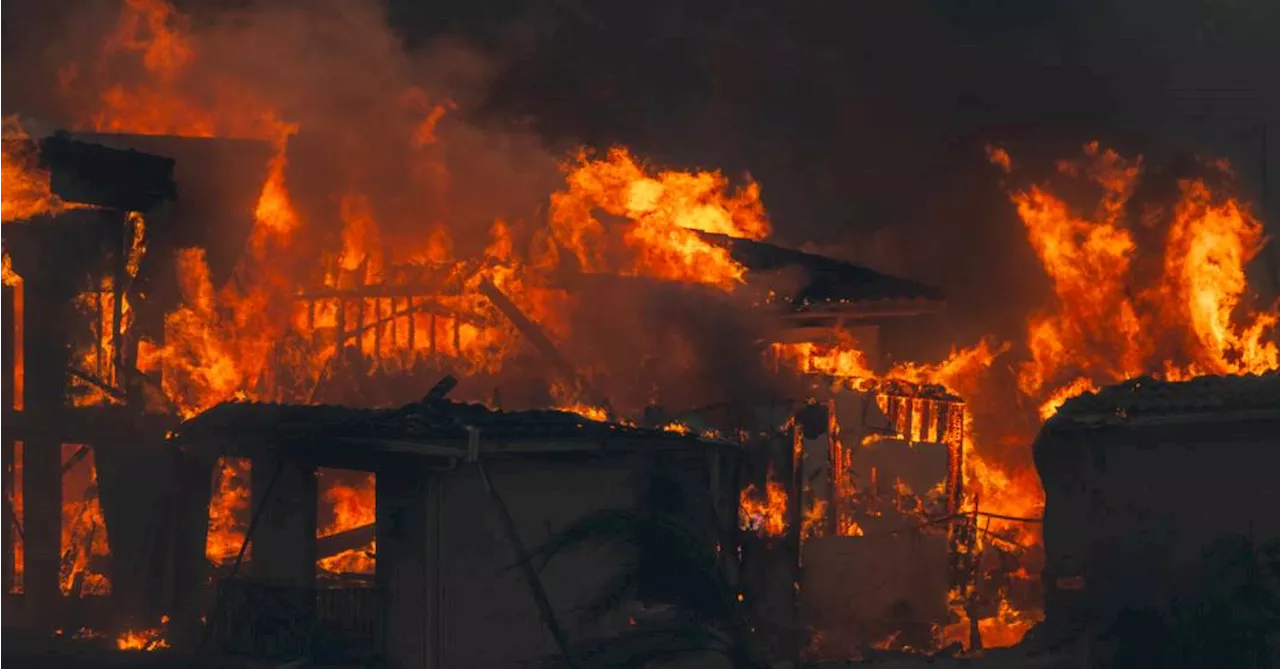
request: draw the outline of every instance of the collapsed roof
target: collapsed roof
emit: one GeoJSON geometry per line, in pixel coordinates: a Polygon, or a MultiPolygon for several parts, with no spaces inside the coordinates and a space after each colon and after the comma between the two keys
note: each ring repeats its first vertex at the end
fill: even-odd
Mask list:
{"type": "Polygon", "coordinates": [[[480,452],[560,452],[576,450],[626,450],[630,447],[702,448],[709,446],[729,447],[730,443],[689,434],[596,421],[566,411],[544,410],[503,412],[477,404],[461,403],[429,397],[420,402],[393,409],[373,409],[328,405],[292,405],[265,403],[231,402],[220,404],[181,424],[170,433],[170,442],[199,450],[210,444],[223,448],[243,449],[244,454],[274,446],[335,444],[357,450],[457,457],[464,456],[474,433],[480,444],[480,452]]]}

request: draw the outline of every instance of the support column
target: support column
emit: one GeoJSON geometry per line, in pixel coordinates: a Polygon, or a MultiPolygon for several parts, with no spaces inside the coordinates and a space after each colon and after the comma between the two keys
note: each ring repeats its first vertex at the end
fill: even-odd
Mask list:
{"type": "Polygon", "coordinates": [[[3,577],[0,594],[6,595],[12,591],[15,583],[15,564],[17,534],[15,525],[16,515],[11,503],[16,474],[14,470],[15,454],[15,441],[6,435],[0,445],[3,450],[3,462],[4,482],[3,492],[5,505],[4,516],[2,520],[3,526],[3,562],[1,566],[3,577]]]}
{"type": "MultiPolygon", "coordinates": [[[[170,612],[164,604],[165,583],[171,572],[171,558],[164,543],[168,529],[159,510],[169,509],[176,494],[173,477],[156,477],[156,472],[173,470],[173,449],[164,442],[163,434],[139,430],[132,435],[112,435],[93,445],[100,502],[110,541],[109,571],[115,612],[148,622],[170,612]]],[[[208,522],[193,521],[193,527],[204,528],[208,522]]],[[[205,467],[203,487],[208,488],[208,471],[205,467]]]]}
{"type": "Polygon", "coordinates": [[[62,500],[61,443],[45,438],[33,438],[24,443],[23,482],[24,504],[24,592],[28,608],[37,624],[53,620],[60,603],[59,575],[61,560],[61,504],[62,500]]]}
{"type": "MultiPolygon", "coordinates": [[[[13,589],[15,569],[15,545],[16,535],[10,503],[14,486],[14,455],[15,435],[11,426],[0,440],[0,456],[2,460],[4,505],[3,530],[3,562],[0,566],[3,580],[0,593],[6,595],[13,589]]],[[[20,326],[15,320],[14,288],[4,285],[0,297],[0,320],[4,325],[2,359],[3,375],[0,379],[0,410],[9,426],[13,425],[15,394],[15,336],[20,326]]]]}
{"type": "Polygon", "coordinates": [[[314,465],[291,458],[273,455],[254,458],[251,481],[252,493],[252,509],[260,515],[251,540],[250,572],[253,577],[281,585],[311,587],[315,585],[317,551],[316,546],[317,480],[314,465]]]}
{"type": "Polygon", "coordinates": [[[397,669],[437,669],[441,668],[440,567],[440,526],[443,496],[438,474],[432,474],[416,461],[387,460],[376,474],[377,544],[376,585],[384,597],[384,633],[386,656],[391,666],[397,669]]]}
{"type": "Polygon", "coordinates": [[[213,473],[216,459],[197,455],[183,450],[176,450],[173,455],[173,477],[175,481],[171,525],[173,535],[171,559],[173,584],[169,641],[176,650],[195,649],[201,638],[201,617],[206,614],[208,587],[210,572],[206,557],[206,548],[213,473]]]}
{"type": "Polygon", "coordinates": [[[23,314],[24,416],[27,433],[24,437],[24,588],[26,604],[36,625],[52,627],[61,602],[59,587],[62,489],[60,428],[68,418],[65,406],[66,374],[69,357],[68,336],[76,286],[53,256],[31,255],[27,257],[14,256],[15,269],[23,278],[23,314]]]}

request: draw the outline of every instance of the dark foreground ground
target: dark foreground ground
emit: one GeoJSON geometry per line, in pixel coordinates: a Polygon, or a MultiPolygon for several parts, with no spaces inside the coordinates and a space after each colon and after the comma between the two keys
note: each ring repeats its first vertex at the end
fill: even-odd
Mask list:
{"type": "MultiPolygon", "coordinates": [[[[77,640],[58,637],[36,637],[16,630],[4,629],[1,662],[5,669],[307,669],[313,666],[304,664],[252,661],[241,658],[198,659],[165,650],[142,652],[117,650],[109,639],[77,640]]],[[[889,653],[857,663],[826,662],[808,666],[814,669],[838,669],[867,666],[889,669],[967,667],[973,669],[1072,669],[1080,664],[1072,659],[1070,653],[1030,657],[1016,649],[997,649],[977,658],[932,658],[920,656],[902,657],[889,653]]],[[[671,669],[729,669],[720,657],[703,660],[692,658],[672,663],[671,669]]],[[[786,662],[773,669],[806,669],[786,662]]]]}

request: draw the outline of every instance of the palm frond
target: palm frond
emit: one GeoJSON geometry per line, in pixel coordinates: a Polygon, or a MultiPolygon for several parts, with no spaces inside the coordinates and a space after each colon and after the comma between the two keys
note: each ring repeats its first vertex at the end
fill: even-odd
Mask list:
{"type": "Polygon", "coordinates": [[[591,623],[597,622],[611,613],[618,611],[624,604],[635,599],[639,577],[633,565],[621,570],[605,583],[595,595],[579,608],[582,622],[591,623]]]}
{"type": "MultiPolygon", "coordinates": [[[[575,644],[574,655],[580,669],[641,669],[655,662],[696,653],[717,653],[730,655],[730,641],[719,631],[692,623],[687,619],[679,619],[664,624],[632,626],[620,634],[608,638],[587,640],[575,644]]],[[[548,669],[568,669],[561,658],[556,658],[547,664],[548,669]]]]}
{"type": "MultiPolygon", "coordinates": [[[[530,550],[528,559],[537,562],[539,571],[558,554],[581,548],[626,545],[634,546],[635,539],[639,536],[638,527],[645,522],[644,515],[633,509],[619,508],[593,511],[579,518],[551,536],[542,544],[530,550]]],[[[517,563],[511,567],[521,566],[517,563]]]]}

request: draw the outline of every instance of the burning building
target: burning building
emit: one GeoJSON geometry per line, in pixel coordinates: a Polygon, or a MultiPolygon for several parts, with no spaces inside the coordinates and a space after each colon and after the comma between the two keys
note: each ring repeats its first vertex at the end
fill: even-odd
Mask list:
{"type": "MultiPolygon", "coordinates": [[[[236,564],[251,580],[224,579],[214,608],[219,647],[230,652],[283,659],[316,653],[308,644],[319,635],[347,660],[385,657],[396,666],[506,666],[554,654],[556,638],[590,632],[579,619],[583,606],[621,573],[623,557],[594,551],[573,553],[545,568],[533,566],[530,550],[580,517],[614,508],[631,509],[648,503],[654,471],[679,482],[680,515],[699,517],[710,549],[716,535],[727,535],[737,506],[734,478],[740,447],[691,435],[598,423],[567,412],[499,412],[429,396],[420,403],[393,410],[232,403],[216,407],[181,425],[170,442],[204,469],[187,482],[192,514],[207,514],[209,471],[219,457],[244,457],[253,461],[253,520],[244,541],[253,547],[253,556],[236,564]],[[316,599],[317,522],[316,467],[336,467],[374,472],[377,483],[376,588],[324,588],[316,599]],[[275,615],[275,625],[256,619],[275,615]]],[[[195,574],[204,560],[202,522],[184,523],[187,551],[178,558],[195,574]]],[[[198,608],[188,608],[172,625],[197,623],[198,608]]],[[[182,592],[199,592],[202,582],[175,583],[182,592]]]]}
{"type": "MultiPolygon", "coordinates": [[[[659,421],[658,398],[689,407],[678,386],[630,397],[607,367],[612,350],[590,350],[591,336],[564,331],[561,308],[573,326],[575,298],[664,295],[732,314],[759,314],[760,332],[790,350],[857,336],[871,343],[881,320],[933,311],[941,306],[941,291],[842,262],[745,238],[679,227],[694,256],[714,259],[705,284],[685,276],[695,265],[655,265],[660,245],[638,258],[634,277],[590,271],[597,258],[559,251],[560,264],[530,267],[514,251],[505,225],[478,259],[437,258],[371,268],[394,254],[370,249],[354,267],[342,258],[365,240],[357,215],[344,206],[337,211],[340,253],[321,258],[326,271],[245,288],[272,268],[246,269],[236,250],[261,245],[264,199],[253,200],[254,182],[274,183],[270,144],[200,138],[62,133],[47,138],[11,137],[7,156],[25,157],[20,167],[45,176],[43,196],[52,207],[4,226],[11,281],[5,296],[12,313],[5,341],[17,345],[7,387],[15,388],[7,434],[22,492],[13,496],[12,576],[27,623],[109,628],[116,619],[137,626],[165,617],[175,644],[191,648],[191,622],[214,611],[203,584],[241,569],[257,577],[280,576],[271,566],[307,549],[286,571],[295,582],[311,563],[305,583],[376,586],[377,484],[371,463],[325,465],[286,497],[302,504],[287,514],[263,513],[263,539],[246,543],[255,505],[270,480],[248,464],[255,454],[230,448],[196,466],[166,439],[185,418],[214,422],[204,411],[211,400],[244,397],[312,405],[335,401],[363,407],[400,405],[421,383],[450,369],[465,370],[464,385],[491,406],[568,406],[581,414],[624,416],[644,407],[652,428],[675,434],[795,434],[793,415],[805,404],[786,397],[792,353],[746,347],[777,380],[745,397],[749,408],[776,396],[786,415],[746,420],[742,395],[725,394],[724,410],[677,411],[659,421]],[[51,509],[62,509],[62,536],[23,529],[51,509]],[[289,540],[272,542],[273,518],[311,520],[289,540]],[[64,452],[61,477],[86,466],[88,483],[68,491],[49,466],[64,452]],[[753,302],[716,298],[720,282],[742,283],[753,302]],[[162,484],[142,485],[138,476],[178,472],[162,484]],[[207,180],[225,169],[241,176],[235,181],[207,180]],[[112,615],[106,616],[100,596],[110,593],[112,615]],[[56,264],[49,261],[51,248],[64,251],[56,264]],[[572,343],[577,361],[562,351],[572,343]]],[[[919,442],[953,434],[958,415],[938,409],[958,398],[933,403],[905,385],[878,394],[892,421],[919,442]]],[[[809,498],[789,486],[786,495],[798,503],[830,505],[832,512],[797,524],[836,534],[859,523],[846,495],[828,486],[809,498]]],[[[848,456],[830,439],[810,458],[837,487],[848,456]]],[[[697,370],[694,349],[657,362],[655,384],[675,370],[697,370]]],[[[637,244],[644,222],[602,228],[605,243],[637,244]]],[[[617,151],[606,161],[584,161],[583,171],[631,170],[635,163],[617,151]]],[[[864,410],[843,428],[849,436],[866,430],[864,410]]],[[[255,408],[221,409],[249,423],[255,408]]],[[[779,473],[805,469],[779,464],[779,473]]]]}
{"type": "MultiPolygon", "coordinates": [[[[1015,644],[1039,617],[1042,492],[1027,447],[1041,423],[1072,395],[1148,373],[1170,380],[1276,369],[1275,306],[1250,288],[1246,270],[1267,237],[1261,223],[1230,187],[1230,167],[1210,160],[1147,202],[1143,164],[1091,143],[1047,180],[1030,182],[1001,148],[989,152],[1046,280],[1044,301],[1018,333],[995,333],[934,363],[887,359],[879,327],[888,320],[941,310],[941,290],[773,244],[759,184],[706,170],[653,169],[628,150],[554,152],[526,132],[488,127],[467,115],[466,88],[423,78],[375,12],[341,1],[316,14],[265,6],[233,21],[198,24],[164,0],[125,0],[94,56],[58,71],[62,133],[36,132],[7,117],[4,141],[5,456],[10,522],[6,524],[7,606],[37,628],[134,626],[121,644],[155,646],[155,622],[172,616],[176,643],[191,646],[189,623],[206,600],[179,588],[240,569],[270,575],[274,558],[244,540],[267,481],[234,452],[194,469],[165,435],[207,411],[246,422],[299,410],[314,427],[331,421],[378,424],[365,410],[418,404],[424,388],[449,373],[460,379],[452,397],[511,412],[561,408],[599,419],[746,443],[739,500],[744,592],[761,633],[776,632],[788,658],[810,645],[819,654],[851,655],[858,644],[918,648],[952,643],[1015,644]],[[888,563],[903,563],[891,592],[862,593],[850,573],[873,574],[888,563]],[[316,56],[262,67],[266,59],[241,57],[248,44],[316,56]],[[173,482],[202,480],[212,472],[207,499],[171,504],[190,492],[173,482]],[[156,471],[182,475],[152,484],[156,471]]],[[[289,573],[334,586],[377,585],[386,514],[368,461],[359,470],[325,467],[286,482],[315,500],[314,522],[289,523],[297,542],[279,550],[289,573]]]]}

